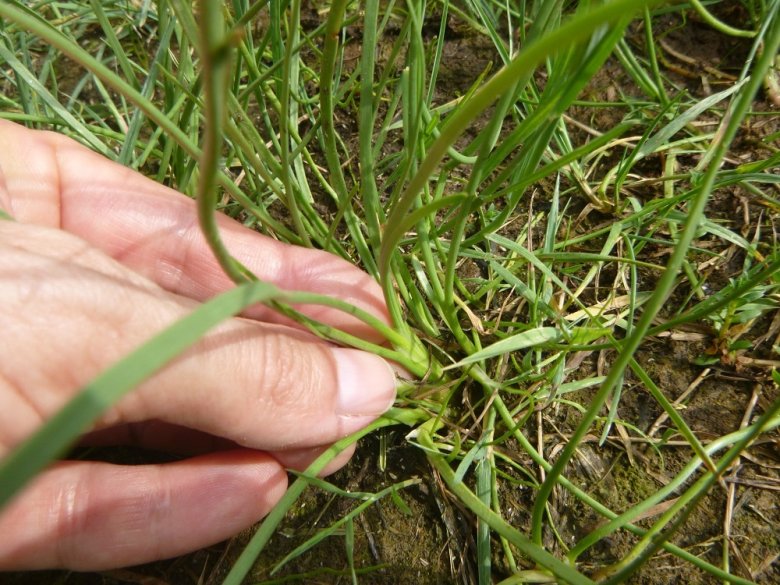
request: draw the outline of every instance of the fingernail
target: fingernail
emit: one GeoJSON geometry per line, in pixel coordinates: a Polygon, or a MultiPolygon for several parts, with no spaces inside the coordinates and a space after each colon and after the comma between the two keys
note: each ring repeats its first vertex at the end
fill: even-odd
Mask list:
{"type": "Polygon", "coordinates": [[[395,376],[389,364],[381,358],[369,353],[353,349],[343,348],[333,348],[332,351],[335,358],[339,393],[336,408],[336,414],[347,417],[377,417],[393,405],[396,393],[395,376]]]}

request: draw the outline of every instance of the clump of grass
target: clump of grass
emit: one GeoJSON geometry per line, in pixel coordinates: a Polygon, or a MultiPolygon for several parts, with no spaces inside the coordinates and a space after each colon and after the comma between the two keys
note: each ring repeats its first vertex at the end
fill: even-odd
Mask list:
{"type": "MultiPolygon", "coordinates": [[[[713,438],[694,426],[638,354],[664,335],[691,340],[696,332],[715,344],[700,362],[771,370],[778,362],[746,352],[771,315],[765,339],[776,335],[778,253],[763,216],[742,233],[709,212],[712,196],[739,190],[769,214],[778,211],[776,134],[763,138],[758,159],[741,163],[730,152],[740,128],[761,117],[755,98],[772,74],[780,37],[778,1],[737,3],[751,19],[738,28],[725,24],[700,2],[685,6],[650,0],[496,3],[330,2],[316,23],[302,27],[302,2],[199,2],[165,1],[152,4],[46,2],[37,11],[17,1],[1,4],[0,57],[8,86],[2,116],[35,126],[56,127],[105,154],[199,198],[200,222],[224,268],[250,296],[296,317],[322,337],[371,351],[402,364],[411,375],[395,409],[365,430],[334,445],[299,478],[254,535],[225,581],[240,583],[299,496],[310,485],[359,502],[350,513],[294,550],[299,556],[325,538],[343,532],[349,552],[354,547],[354,518],[372,503],[387,495],[404,507],[399,491],[417,483],[403,479],[376,493],[349,493],[313,477],[330,459],[365,434],[398,423],[410,427],[406,440],[424,452],[432,470],[475,520],[474,562],[479,583],[491,583],[497,559],[513,573],[506,582],[618,583],[628,579],[661,550],[723,582],[751,583],[732,569],[728,530],[724,528],[721,560],[716,565],[671,541],[702,500],[725,486],[733,509],[734,487],[723,479],[757,440],[776,440],[780,400],[750,402],[742,425],[713,438]],[[236,263],[221,243],[212,216],[217,207],[286,242],[327,249],[360,265],[380,281],[394,322],[391,329],[357,312],[387,338],[389,346],[374,346],[293,313],[288,304],[317,302],[355,313],[356,309],[334,299],[276,291],[236,263]],[[722,35],[750,39],[746,64],[727,84],[696,98],[664,73],[660,21],[670,15],[695,13],[722,35]],[[573,463],[593,439],[598,446],[618,445],[635,466],[637,442],[663,455],[673,445],[687,449],[686,460],[662,488],[622,510],[613,510],[571,474],[573,463]],[[440,97],[449,22],[455,20],[493,49],[497,70],[484,69],[460,94],[440,97]],[[604,520],[572,542],[562,537],[556,488],[604,520]],[[636,91],[608,104],[583,98],[609,59],[636,91]],[[662,418],[648,429],[622,416],[621,407],[637,386],[647,392],[662,418]],[[637,535],[621,557],[589,568],[583,557],[617,532],[637,535]],[[518,487],[530,488],[527,517],[519,527],[507,521],[503,493],[518,487]],[[574,117],[573,107],[595,112],[608,106],[623,113],[610,127],[596,127],[574,117]],[[715,269],[737,256],[742,266],[727,282],[716,283],[715,269]],[[65,67],[78,78],[66,86],[60,76],[65,67]],[[106,44],[85,43],[100,30],[106,44]],[[350,57],[357,30],[363,48],[350,57]],[[479,267],[474,276],[461,275],[469,263],[479,267]]],[[[1,466],[0,503],[67,446],[100,411],[82,407],[94,394],[105,407],[196,339],[213,322],[242,310],[229,292],[163,335],[177,341],[167,356],[146,345],[100,378],[1,466]]],[[[358,572],[349,553],[353,582],[358,572]]]]}

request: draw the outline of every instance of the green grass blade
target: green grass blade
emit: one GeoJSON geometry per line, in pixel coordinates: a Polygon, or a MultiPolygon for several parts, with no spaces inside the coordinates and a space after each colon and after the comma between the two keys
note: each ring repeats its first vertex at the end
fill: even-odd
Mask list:
{"type": "MultiPolygon", "coordinates": [[[[309,484],[305,477],[300,477],[291,484],[283,497],[265,519],[242,552],[223,582],[223,585],[241,585],[251,569],[253,564],[273,535],[278,525],[309,484]]],[[[428,418],[424,413],[409,409],[402,410],[392,409],[382,417],[378,419],[360,431],[335,443],[330,447],[306,469],[305,476],[315,476],[342,451],[353,444],[361,438],[374,431],[391,425],[402,424],[412,426],[428,418]]]]}
{"type": "Polygon", "coordinates": [[[562,339],[563,335],[561,331],[554,327],[540,327],[531,329],[494,343],[474,353],[454,364],[445,367],[444,370],[459,368],[463,366],[501,355],[507,354],[524,349],[557,342],[562,339]]]}
{"type": "Polygon", "coordinates": [[[506,538],[525,555],[566,583],[573,585],[591,585],[595,583],[570,566],[562,562],[544,549],[534,543],[523,534],[511,526],[493,512],[489,507],[485,506],[475,494],[468,489],[464,483],[455,481],[454,473],[443,457],[437,454],[438,450],[426,431],[420,431],[419,440],[428,450],[428,458],[432,465],[440,474],[447,485],[469,509],[494,530],[506,538]]]}
{"type": "Polygon", "coordinates": [[[133,86],[137,88],[137,83],[135,71],[123,48],[122,44],[116,34],[104,9],[104,3],[100,0],[89,0],[92,9],[102,29],[105,41],[111,49],[124,76],[125,80],[133,86]]]}
{"type": "Polygon", "coordinates": [[[673,136],[691,122],[693,121],[706,111],[729,97],[738,91],[748,80],[743,80],[718,93],[714,94],[696,102],[696,104],[689,108],[683,113],[676,117],[668,124],[661,128],[646,141],[638,150],[637,160],[654,152],[660,147],[668,143],[673,136]]]}
{"type": "Polygon", "coordinates": [[[532,524],[534,542],[542,541],[542,520],[549,496],[563,470],[568,463],[582,438],[588,431],[604,401],[622,377],[634,354],[650,328],[655,317],[670,293],[704,214],[704,207],[713,188],[718,171],[727,151],[752,103],[753,98],[761,86],[765,74],[773,64],[774,58],[780,45],[780,17],[776,12],[768,27],[764,52],[756,64],[748,82],[736,96],[730,110],[730,114],[721,139],[714,144],[709,168],[702,178],[688,209],[688,218],[664,273],[660,277],[653,295],[647,302],[643,313],[632,332],[623,343],[620,351],[605,381],[595,397],[579,425],[562,451],[540,489],[533,510],[532,524]]]}
{"type": "Polygon", "coordinates": [[[387,297],[390,293],[390,260],[403,234],[399,229],[402,219],[408,212],[418,194],[422,192],[429,178],[450,147],[474,118],[508,90],[515,85],[517,79],[532,72],[543,60],[561,49],[573,46],[590,38],[594,31],[608,23],[624,19],[630,14],[661,2],[658,0],[617,0],[578,15],[559,28],[527,46],[515,59],[481,87],[474,95],[451,115],[442,129],[438,139],[431,145],[417,172],[406,187],[388,219],[380,253],[379,272],[387,297]]]}
{"type": "MultiPolygon", "coordinates": [[[[4,43],[0,42],[0,58],[7,63],[37,97],[61,119],[63,123],[68,124],[83,142],[98,152],[108,155],[108,150],[104,143],[98,139],[92,131],[61,104],[51,93],[47,88],[42,85],[8,48],[4,43]]],[[[0,15],[2,15],[2,5],[0,5],[0,15]]],[[[13,10],[15,8],[10,6],[6,8],[13,10]]]]}

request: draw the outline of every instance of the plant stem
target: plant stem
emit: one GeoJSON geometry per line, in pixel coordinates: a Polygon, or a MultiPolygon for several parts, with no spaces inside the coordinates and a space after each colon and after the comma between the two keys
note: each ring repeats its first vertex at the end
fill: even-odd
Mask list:
{"type": "Polygon", "coordinates": [[[224,18],[222,14],[223,1],[219,0],[200,0],[201,44],[201,56],[204,93],[204,115],[206,126],[202,141],[202,152],[200,160],[200,173],[197,192],[197,207],[200,226],[214,254],[223,270],[234,282],[239,283],[254,279],[253,275],[232,258],[220,236],[216,218],[216,177],[222,144],[222,131],[225,115],[224,102],[230,70],[228,66],[231,58],[224,34],[224,18]]]}

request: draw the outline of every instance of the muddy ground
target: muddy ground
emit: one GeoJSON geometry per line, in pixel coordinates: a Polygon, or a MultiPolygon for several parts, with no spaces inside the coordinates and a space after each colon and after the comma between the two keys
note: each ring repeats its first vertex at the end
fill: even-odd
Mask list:
{"type": "MultiPolygon", "coordinates": [[[[361,584],[476,584],[474,518],[462,508],[432,473],[422,452],[405,441],[406,429],[398,427],[365,439],[350,464],[330,479],[338,486],[352,490],[374,492],[403,479],[419,478],[419,483],[400,494],[409,509],[404,512],[389,496],[368,509],[354,524],[354,563],[361,584]],[[387,442],[387,465],[381,470],[378,458],[380,440],[387,442]]],[[[774,328],[771,314],[745,334],[752,343],[750,351],[728,355],[714,345],[711,333],[705,326],[681,340],[655,339],[643,344],[636,357],[671,401],[691,390],[680,413],[703,443],[738,429],[753,399],[757,413],[779,395],[766,370],[743,359],[774,359],[772,348],[777,332],[764,338],[774,328]],[[698,364],[707,356],[719,358],[707,366],[698,364]]],[[[777,433],[751,448],[731,474],[726,485],[735,485],[730,544],[733,573],[767,584],[780,583],[780,460],[777,433]]],[[[620,439],[616,434],[601,448],[595,436],[585,444],[566,475],[614,511],[622,511],[662,487],[690,459],[688,448],[671,444],[659,453],[620,439]]],[[[281,558],[313,533],[343,516],[355,503],[310,489],[276,534],[255,567],[249,582],[351,583],[343,533],[327,539],[271,576],[271,570],[281,558]]],[[[659,21],[660,53],[665,75],[693,95],[703,97],[733,81],[745,59],[750,43],[717,33],[688,12],[684,19],[673,13],[659,21]]],[[[120,584],[219,584],[250,536],[249,531],[230,541],[172,561],[98,574],[49,573],[0,576],[3,583],[120,584]]],[[[461,94],[490,63],[499,66],[495,51],[485,38],[474,34],[454,18],[448,34],[439,82],[441,99],[461,94]]],[[[697,556],[720,565],[728,491],[717,487],[704,499],[671,541],[697,556]]],[[[708,217],[721,219],[746,236],[756,216],[771,223],[779,211],[736,190],[718,193],[711,204],[708,217]]],[[[662,551],[629,581],[644,585],[710,583],[719,582],[678,558],[662,551]]],[[[556,490],[551,507],[563,543],[571,544],[601,524],[602,518],[563,490],[556,490]]],[[[619,418],[657,437],[669,426],[655,423],[663,412],[638,381],[629,374],[620,403],[619,418]]],[[[558,449],[578,420],[576,411],[562,407],[546,409],[525,431],[535,437],[539,423],[548,454],[558,449]]],[[[638,95],[638,90],[616,61],[610,61],[587,88],[584,99],[613,101],[620,95],[638,95]]],[[[594,573],[628,553],[637,538],[620,531],[596,545],[582,559],[581,570],[594,573]]],[[[500,496],[505,505],[504,517],[520,530],[529,531],[532,490],[503,483],[500,496]]],[[[763,122],[745,130],[731,155],[743,163],[766,155],[757,139],[778,129],[778,123],[763,122]]],[[[568,115],[599,130],[609,128],[626,114],[622,109],[574,107],[568,115]]],[[[585,356],[579,368],[583,376],[606,370],[614,356],[607,352],[585,356]]],[[[737,252],[712,275],[711,284],[724,283],[741,269],[742,257],[737,252]]],[[[503,454],[532,470],[532,461],[511,441],[500,446],[503,454]]],[[[611,220],[609,215],[591,211],[579,229],[587,230],[611,220]]],[[[494,567],[494,582],[510,576],[509,570],[497,555],[494,567]]],[[[737,25],[744,15],[729,7],[718,16],[737,25]]],[[[771,96],[763,94],[754,106],[759,110],[772,109],[771,96]]],[[[661,173],[662,161],[651,159],[646,162],[649,175],[661,173]]],[[[587,200],[573,201],[569,211],[574,217],[586,208],[587,200]]],[[[639,48],[645,43],[638,27],[629,39],[639,48]]],[[[552,534],[546,534],[546,545],[560,553],[560,546],[552,534]]],[[[568,397],[582,404],[589,400],[587,391],[568,397]]],[[[670,250],[657,249],[653,261],[662,262],[670,250]]],[[[347,54],[360,52],[359,41],[353,41],[347,54]]],[[[689,291],[675,291],[680,303],[689,291]]],[[[657,194],[651,190],[638,195],[651,198],[657,194]]],[[[651,518],[637,523],[649,527],[651,518]]]]}

